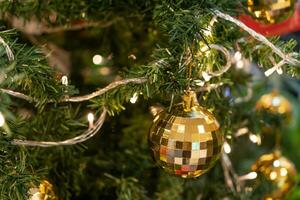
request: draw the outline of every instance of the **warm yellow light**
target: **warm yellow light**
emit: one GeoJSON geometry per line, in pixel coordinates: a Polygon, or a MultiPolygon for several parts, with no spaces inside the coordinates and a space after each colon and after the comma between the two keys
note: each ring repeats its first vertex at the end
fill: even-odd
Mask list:
{"type": "Polygon", "coordinates": [[[251,172],[247,174],[239,177],[240,182],[241,181],[248,180],[252,180],[256,178],[257,178],[257,173],[255,172],[251,172]]]}
{"type": "Polygon", "coordinates": [[[255,172],[250,172],[247,176],[249,180],[256,179],[257,177],[257,173],[255,172]]]}
{"type": "Polygon", "coordinates": [[[202,72],[202,77],[203,77],[205,81],[209,81],[211,78],[211,77],[208,73],[204,72],[202,72]]]}
{"type": "Polygon", "coordinates": [[[231,147],[225,140],[223,147],[225,153],[227,154],[231,153],[231,147]]]}
{"type": "Polygon", "coordinates": [[[238,137],[243,135],[249,132],[249,129],[247,127],[243,127],[243,128],[238,129],[235,135],[238,137]]]}
{"type": "Polygon", "coordinates": [[[97,65],[100,65],[102,63],[103,59],[104,58],[100,55],[94,55],[92,61],[93,59],[93,63],[97,65]]]}
{"type": "Polygon", "coordinates": [[[89,113],[87,116],[87,117],[89,124],[89,128],[92,128],[94,125],[94,114],[93,113],[89,113]]]}
{"type": "Polygon", "coordinates": [[[138,95],[136,91],[130,99],[130,102],[133,104],[137,102],[138,98],[138,95]]]}
{"type": "Polygon", "coordinates": [[[87,116],[88,121],[91,122],[89,121],[94,121],[94,117],[93,113],[89,113],[87,116]]]}
{"type": "Polygon", "coordinates": [[[256,143],[258,143],[259,139],[257,135],[251,133],[250,135],[249,133],[249,138],[251,142],[256,143]]]}
{"type": "Polygon", "coordinates": [[[67,86],[68,84],[68,77],[64,75],[65,76],[62,76],[61,80],[63,85],[67,86]]]}

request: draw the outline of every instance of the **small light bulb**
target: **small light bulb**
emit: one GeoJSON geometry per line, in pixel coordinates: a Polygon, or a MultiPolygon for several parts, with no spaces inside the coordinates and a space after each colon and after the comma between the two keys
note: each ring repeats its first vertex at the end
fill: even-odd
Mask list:
{"type": "Polygon", "coordinates": [[[203,77],[205,81],[209,81],[211,78],[211,77],[208,73],[204,72],[202,72],[202,77],[203,77]]]}
{"type": "Polygon", "coordinates": [[[94,55],[93,58],[93,63],[96,65],[100,65],[102,63],[103,59],[104,58],[100,55],[94,55]]]}
{"type": "Polygon", "coordinates": [[[87,117],[89,124],[89,128],[92,128],[94,125],[94,114],[93,113],[89,113],[87,116],[87,117]]]}
{"type": "Polygon", "coordinates": [[[2,113],[0,111],[0,127],[2,127],[5,123],[5,119],[2,113]]]}
{"type": "Polygon", "coordinates": [[[138,99],[138,95],[136,91],[130,99],[130,101],[133,105],[134,104],[136,103],[138,99]]]}
{"type": "Polygon", "coordinates": [[[251,172],[247,175],[249,180],[252,180],[257,178],[257,173],[255,172],[251,172]]]}
{"type": "Polygon", "coordinates": [[[245,127],[238,129],[235,135],[238,137],[248,133],[249,131],[250,130],[246,127],[245,127]]]}
{"type": "Polygon", "coordinates": [[[257,178],[257,173],[255,172],[251,172],[247,174],[242,176],[238,177],[240,181],[248,180],[252,180],[257,178]]]}
{"type": "Polygon", "coordinates": [[[198,86],[204,86],[205,84],[205,82],[201,80],[194,80],[194,83],[198,86]]]}
{"type": "Polygon", "coordinates": [[[226,138],[230,140],[232,139],[232,135],[226,135],[226,138]]]}
{"type": "Polygon", "coordinates": [[[258,143],[259,140],[257,135],[251,133],[250,135],[249,133],[249,138],[251,142],[256,143],[258,143]]]}
{"type": "Polygon", "coordinates": [[[67,86],[68,84],[68,78],[65,74],[63,77],[62,75],[61,81],[63,85],[67,86]]]}
{"type": "Polygon", "coordinates": [[[88,121],[94,121],[94,117],[93,113],[90,113],[87,115],[88,121]]]}
{"type": "Polygon", "coordinates": [[[225,153],[228,154],[231,152],[231,146],[226,142],[228,141],[225,141],[223,147],[225,153]]]}

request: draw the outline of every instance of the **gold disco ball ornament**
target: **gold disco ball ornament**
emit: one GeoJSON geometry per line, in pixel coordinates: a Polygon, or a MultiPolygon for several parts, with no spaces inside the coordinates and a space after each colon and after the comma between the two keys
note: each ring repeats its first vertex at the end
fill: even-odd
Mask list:
{"type": "Polygon", "coordinates": [[[44,180],[40,183],[39,187],[34,187],[29,189],[28,193],[29,195],[29,199],[27,200],[58,200],[57,196],[55,195],[54,188],[52,184],[46,180],[44,180]]]}
{"type": "Polygon", "coordinates": [[[203,107],[199,106],[195,92],[189,90],[185,93],[182,104],[177,105],[172,108],[171,112],[162,111],[156,115],[149,133],[149,144],[156,162],[167,172],[183,178],[195,178],[205,173],[214,166],[220,155],[223,143],[223,135],[219,130],[219,124],[213,114],[203,107]]]}
{"type": "Polygon", "coordinates": [[[295,167],[291,161],[284,157],[283,157],[279,151],[275,151],[274,153],[262,155],[252,166],[252,170],[263,176],[268,180],[274,184],[275,188],[271,193],[266,195],[264,199],[267,200],[274,200],[283,199],[286,194],[295,186],[297,182],[296,179],[297,172],[295,167]]]}
{"type": "Polygon", "coordinates": [[[252,17],[256,19],[258,21],[265,24],[272,24],[281,22],[287,19],[293,14],[294,10],[295,0],[248,0],[247,3],[248,10],[252,15],[252,17]]]}
{"type": "Polygon", "coordinates": [[[265,110],[273,114],[286,115],[291,115],[292,111],[292,106],[288,99],[281,95],[276,91],[273,91],[273,92],[266,94],[260,97],[256,104],[256,109],[259,110],[265,110]]]}

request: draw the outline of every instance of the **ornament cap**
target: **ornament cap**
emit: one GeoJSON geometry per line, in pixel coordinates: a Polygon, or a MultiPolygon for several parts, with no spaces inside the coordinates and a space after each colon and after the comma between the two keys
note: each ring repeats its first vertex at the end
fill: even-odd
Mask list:
{"type": "Polygon", "coordinates": [[[189,112],[193,110],[194,107],[199,106],[199,104],[196,93],[193,90],[189,89],[185,91],[183,98],[183,108],[185,112],[189,112]]]}

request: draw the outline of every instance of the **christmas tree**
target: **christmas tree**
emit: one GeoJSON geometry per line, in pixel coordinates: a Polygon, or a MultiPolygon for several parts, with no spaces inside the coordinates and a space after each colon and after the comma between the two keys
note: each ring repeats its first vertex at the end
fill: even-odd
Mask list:
{"type": "Polygon", "coordinates": [[[117,199],[121,200],[144,199],[174,200],[189,199],[300,199],[297,169],[300,170],[300,134],[299,98],[300,92],[300,58],[296,38],[288,40],[278,36],[264,36],[244,21],[250,19],[264,27],[264,32],[281,23],[285,24],[294,13],[298,13],[298,4],[291,0],[261,1],[198,0],[180,1],[95,0],[91,1],[75,0],[35,0],[19,1],[0,1],[1,23],[0,44],[0,200],[17,199],[45,200],[72,199],[117,199]]]}

